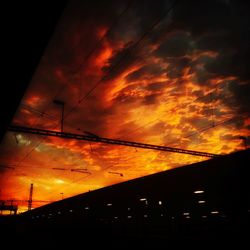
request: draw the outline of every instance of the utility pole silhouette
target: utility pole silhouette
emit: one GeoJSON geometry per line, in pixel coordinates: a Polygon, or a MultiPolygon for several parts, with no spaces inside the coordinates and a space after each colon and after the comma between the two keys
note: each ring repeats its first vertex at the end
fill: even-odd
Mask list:
{"type": "Polygon", "coordinates": [[[32,203],[33,191],[33,184],[31,184],[30,189],[29,197],[28,204],[28,211],[30,211],[32,207],[32,203]]]}

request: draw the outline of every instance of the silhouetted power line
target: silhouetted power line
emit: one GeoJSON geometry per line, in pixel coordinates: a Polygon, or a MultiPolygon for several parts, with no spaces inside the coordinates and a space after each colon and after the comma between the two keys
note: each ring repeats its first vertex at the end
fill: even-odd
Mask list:
{"type": "Polygon", "coordinates": [[[151,32],[166,16],[175,6],[177,4],[178,0],[175,0],[171,6],[167,9],[159,16],[154,21],[148,28],[139,38],[124,54],[117,62],[117,63],[110,68],[108,74],[104,75],[101,79],[96,82],[92,88],[90,88],[88,92],[81,98],[78,101],[65,115],[65,119],[76,109],[78,105],[84,101],[102,82],[108,78],[111,74],[131,53],[151,32]]]}
{"type": "MultiPolygon", "coordinates": [[[[135,0],[129,0],[126,5],[125,7],[118,16],[111,26],[106,32],[97,42],[84,59],[84,60],[79,67],[79,68],[83,66],[91,56],[94,52],[100,45],[101,43],[104,39],[111,31],[117,24],[122,17],[129,9],[134,1],[135,0]]],[[[31,155],[31,153],[43,142],[41,141],[37,143],[20,161],[19,165],[27,158],[31,155]]],[[[56,99],[59,95],[64,89],[66,87],[63,87],[59,89],[59,90],[56,94],[52,99],[56,99]]],[[[39,111],[39,112],[42,118],[43,117],[50,104],[48,104],[44,110],[45,111],[39,111]]],[[[34,112],[37,112],[35,111],[37,110],[33,109],[34,112]]],[[[55,118],[53,117],[52,117],[53,119],[55,118]]],[[[26,104],[21,104],[24,105],[26,104]]]]}
{"type": "Polygon", "coordinates": [[[156,150],[165,151],[184,154],[188,154],[197,156],[212,157],[217,157],[220,155],[203,152],[183,149],[169,147],[143,143],[133,142],[107,138],[101,137],[97,137],[86,135],[67,133],[41,129],[32,128],[17,126],[12,125],[8,127],[9,132],[10,131],[40,135],[45,136],[51,136],[69,139],[83,140],[88,141],[104,143],[109,144],[119,145],[138,148],[142,148],[156,150]]]}

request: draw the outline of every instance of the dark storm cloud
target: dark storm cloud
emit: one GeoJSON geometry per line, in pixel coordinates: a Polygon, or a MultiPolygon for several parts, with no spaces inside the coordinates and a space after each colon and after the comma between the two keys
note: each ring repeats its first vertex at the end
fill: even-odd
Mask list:
{"type": "Polygon", "coordinates": [[[244,119],[242,114],[238,114],[240,115],[236,115],[232,122],[235,127],[235,128],[241,130],[239,129],[243,128],[244,124],[244,119]]]}
{"type": "MultiPolygon", "coordinates": [[[[226,54],[222,53],[215,59],[206,64],[205,67],[208,72],[213,74],[215,76],[237,76],[240,80],[244,81],[250,79],[250,67],[248,63],[248,62],[250,55],[250,50],[246,50],[242,51],[239,48],[238,51],[234,51],[233,53],[229,51],[226,54]]],[[[250,43],[250,38],[249,41],[250,43]]]]}
{"type": "Polygon", "coordinates": [[[156,5],[155,0],[137,1],[132,0],[129,7],[127,12],[122,18],[117,26],[109,35],[109,40],[122,40],[128,42],[134,42],[140,37],[148,31],[152,25],[154,23],[169,9],[173,2],[174,1],[168,0],[158,0],[156,5]]]}
{"type": "Polygon", "coordinates": [[[237,104],[238,111],[242,113],[246,113],[250,114],[250,83],[244,84],[236,84],[236,82],[232,81],[229,85],[229,91],[231,91],[232,92],[235,104],[237,104]]]}
{"type": "Polygon", "coordinates": [[[135,61],[139,58],[138,52],[134,47],[132,43],[127,43],[129,44],[125,44],[123,48],[118,50],[114,52],[114,54],[108,61],[108,66],[106,66],[102,68],[103,70],[106,74],[106,79],[110,80],[114,79],[127,69],[131,67],[135,61]]]}
{"type": "Polygon", "coordinates": [[[122,2],[113,0],[107,1],[98,1],[100,0],[88,1],[74,0],[69,2],[69,4],[65,10],[65,13],[62,17],[59,23],[55,34],[47,48],[46,55],[49,55],[49,58],[45,58],[46,62],[52,64],[60,66],[60,67],[65,66],[65,69],[73,71],[79,70],[79,66],[83,65],[84,60],[95,47],[100,39],[100,34],[98,37],[98,32],[103,28],[107,29],[114,26],[119,18],[118,18],[127,5],[127,1],[122,1],[122,2]]]}
{"type": "Polygon", "coordinates": [[[205,85],[209,85],[210,84],[209,81],[214,78],[214,74],[211,73],[206,70],[207,69],[201,68],[196,68],[195,71],[195,79],[194,79],[197,84],[205,86],[205,85]]]}
{"type": "Polygon", "coordinates": [[[182,75],[183,77],[184,69],[187,67],[192,65],[191,60],[187,57],[177,57],[173,58],[167,58],[167,62],[170,63],[170,66],[168,67],[167,74],[170,78],[181,78],[182,75]]]}
{"type": "MultiPolygon", "coordinates": [[[[131,7],[124,17],[119,23],[115,29],[109,34],[108,39],[112,42],[116,41],[123,42],[124,46],[115,52],[108,62],[110,64],[102,69],[109,74],[109,79],[114,77],[118,75],[125,70],[134,63],[137,59],[141,59],[146,56],[148,52],[147,45],[148,39],[151,38],[153,32],[155,28],[154,25],[159,18],[171,7],[172,1],[168,1],[164,0],[157,1],[157,5],[154,0],[150,0],[146,1],[138,1],[132,4],[131,7]]],[[[146,69],[150,71],[150,66],[146,69]]]]}
{"type": "Polygon", "coordinates": [[[188,34],[185,32],[177,32],[167,39],[165,42],[160,45],[155,54],[162,58],[175,57],[181,57],[186,55],[189,54],[192,49],[192,46],[189,34],[188,34]]]}
{"type": "Polygon", "coordinates": [[[160,58],[167,62],[169,66],[167,70],[167,75],[171,78],[180,78],[183,74],[184,69],[192,64],[190,59],[189,57],[192,53],[194,49],[194,43],[192,38],[189,33],[184,30],[182,31],[171,32],[169,36],[165,39],[161,43],[157,50],[155,51],[155,55],[160,58]]]}
{"type": "MultiPolygon", "coordinates": [[[[238,77],[242,80],[249,80],[250,76],[250,70],[248,62],[250,54],[249,43],[250,45],[250,20],[248,12],[246,11],[248,8],[247,3],[240,1],[238,3],[234,1],[228,1],[228,5],[225,1],[206,1],[205,4],[207,10],[203,16],[196,15],[196,23],[192,22],[192,17],[185,25],[182,21],[183,28],[187,29],[190,25],[189,31],[193,34],[193,38],[196,39],[196,43],[197,49],[213,51],[218,52],[218,56],[212,60],[205,62],[205,69],[210,73],[212,73],[216,76],[225,76],[234,75],[238,77]],[[195,38],[194,34],[196,34],[198,38],[195,38]],[[202,30],[198,28],[202,26],[202,30]]],[[[202,6],[196,8],[202,12],[202,6]]],[[[179,15],[176,15],[177,20],[179,15]]],[[[180,18],[185,18],[185,16],[180,18]]]]}
{"type": "Polygon", "coordinates": [[[236,3],[232,1],[229,5],[229,10],[227,16],[222,15],[220,20],[218,21],[218,25],[215,29],[203,34],[197,40],[197,48],[203,50],[208,50],[218,52],[219,56],[205,63],[205,67],[207,71],[216,75],[221,75],[225,76],[234,75],[238,77],[242,80],[249,80],[250,76],[250,68],[248,62],[250,54],[250,50],[249,46],[250,42],[250,20],[248,12],[243,9],[248,7],[242,2],[236,3]],[[222,21],[226,18],[227,22],[222,21]]]}
{"type": "Polygon", "coordinates": [[[168,10],[173,3],[175,1],[167,0],[169,1],[163,0],[158,0],[156,5],[155,0],[147,0],[145,1],[138,1],[134,13],[135,17],[139,18],[138,27],[140,31],[140,33],[144,33],[151,25],[152,27],[152,23],[164,14],[166,10],[168,10]]]}
{"type": "MultiPolygon", "coordinates": [[[[181,1],[167,18],[171,19],[170,25],[163,19],[166,33],[158,34],[158,40],[151,39],[160,30],[156,27],[153,33],[148,34],[146,44],[144,41],[134,48],[134,44],[171,3],[171,1],[152,1],[135,1],[109,34],[107,38],[111,46],[117,42],[124,42],[118,50],[114,45],[112,57],[108,61],[109,66],[103,67],[103,71],[107,73],[108,80],[113,79],[132,66],[137,60],[141,60],[150,55],[160,58],[169,64],[167,69],[161,64],[148,64],[127,76],[126,81],[131,82],[153,76],[161,76],[167,73],[168,77],[181,80],[185,69],[189,67],[195,74],[197,84],[207,86],[214,77],[234,75],[243,79],[249,80],[249,71],[246,62],[250,56],[248,46],[249,37],[247,32],[249,21],[248,14],[240,3],[219,0],[205,1],[181,1]],[[191,60],[192,54],[197,51],[213,51],[218,53],[218,57],[201,56],[196,61],[191,60]],[[156,50],[151,54],[151,50],[147,50],[149,41],[160,42],[156,50]],[[237,12],[241,10],[242,14],[237,12]]],[[[74,13],[65,21],[61,25],[53,48],[57,48],[59,39],[63,49],[54,49],[60,53],[56,55],[58,64],[62,64],[69,62],[82,59],[98,40],[95,27],[102,26],[110,27],[121,11],[126,6],[127,2],[121,4],[116,1],[93,1],[89,3],[82,3],[86,1],[76,1],[81,3],[77,10],[80,14],[85,8],[84,15],[74,13]],[[65,29],[66,22],[69,28],[65,29]]],[[[125,93],[135,90],[136,86],[129,86],[121,91],[116,98],[117,102],[121,101],[126,103],[139,102],[143,105],[150,105],[156,103],[161,90],[165,88],[165,84],[152,82],[143,87],[151,94],[136,96],[125,93]]],[[[89,117],[84,122],[88,128],[94,127],[97,123],[97,132],[103,129],[110,114],[102,109],[100,104],[96,109],[91,107],[90,111],[85,111],[84,117],[89,117]],[[98,110],[104,111],[101,115],[98,110]]],[[[248,95],[244,98],[244,92],[250,90],[247,88],[232,86],[230,89],[234,102],[227,102],[226,97],[222,96],[222,100],[229,105],[240,105],[240,110],[246,110],[248,105],[248,95]]],[[[174,95],[183,94],[182,90],[178,86],[169,93],[174,95]]],[[[208,95],[200,102],[209,103],[211,99],[208,95]]],[[[98,91],[97,98],[101,95],[98,91]]],[[[52,78],[47,82],[53,82],[52,78]]]]}
{"type": "MultiPolygon", "coordinates": [[[[250,79],[250,68],[249,64],[250,52],[250,28],[249,3],[246,1],[225,1],[221,0],[205,1],[192,0],[190,1],[183,1],[174,8],[172,15],[172,19],[171,32],[178,31],[179,36],[172,36],[166,38],[163,44],[161,44],[156,52],[157,56],[162,58],[167,57],[170,64],[168,68],[168,76],[172,78],[180,78],[185,67],[189,66],[195,74],[193,81],[197,84],[205,86],[211,86],[211,80],[215,78],[232,77],[237,78],[233,81],[219,83],[230,86],[219,94],[214,94],[214,100],[220,100],[225,104],[233,109],[237,112],[250,113],[250,89],[249,85],[250,79]],[[177,65],[175,60],[179,57],[183,57],[195,51],[211,51],[216,53],[216,56],[201,56],[191,62],[181,65],[177,65]],[[171,56],[173,60],[170,60],[171,56]]],[[[208,104],[211,100],[211,96],[208,95],[197,100],[208,104]]],[[[201,93],[196,96],[201,96],[201,93]]]]}
{"type": "Polygon", "coordinates": [[[204,50],[218,51],[219,50],[232,50],[234,46],[237,41],[237,37],[235,37],[232,33],[232,28],[228,29],[226,29],[222,31],[212,32],[204,34],[200,37],[198,38],[196,43],[197,49],[204,50]]]}
{"type": "Polygon", "coordinates": [[[218,31],[219,30],[224,29],[225,26],[230,27],[231,20],[230,11],[230,7],[225,1],[219,0],[206,1],[192,0],[187,1],[181,1],[181,4],[177,5],[173,12],[173,19],[175,23],[175,29],[188,30],[194,37],[199,36],[205,33],[218,31]]]}

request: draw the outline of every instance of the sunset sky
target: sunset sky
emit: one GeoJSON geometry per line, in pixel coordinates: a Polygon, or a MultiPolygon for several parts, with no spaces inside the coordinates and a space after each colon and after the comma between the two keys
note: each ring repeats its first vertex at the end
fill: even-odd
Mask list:
{"type": "MultiPolygon", "coordinates": [[[[103,137],[133,141],[220,154],[225,154],[246,148],[250,143],[250,73],[248,60],[250,56],[250,23],[248,11],[240,1],[220,0],[198,1],[143,0],[117,1],[86,1],[74,0],[69,2],[44,53],[12,121],[16,125],[60,131],[61,107],[52,102],[56,99],[65,102],[64,131],[82,134],[87,131],[103,137]]],[[[36,200],[55,201],[67,197],[131,179],[162,171],[207,159],[208,158],[174,153],[127,147],[19,133],[7,132],[0,146],[0,199],[11,199],[28,200],[30,183],[34,184],[33,208],[44,204],[36,200]],[[80,168],[84,171],[71,171],[80,168]]],[[[22,212],[26,209],[28,203],[19,203],[22,212]]]]}

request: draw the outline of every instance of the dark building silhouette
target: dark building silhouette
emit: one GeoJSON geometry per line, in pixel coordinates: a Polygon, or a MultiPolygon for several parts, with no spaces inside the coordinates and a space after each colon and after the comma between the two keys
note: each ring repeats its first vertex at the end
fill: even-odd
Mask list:
{"type": "Polygon", "coordinates": [[[248,168],[250,161],[250,149],[228,155],[140,178],[79,195],[37,208],[18,216],[18,228],[23,234],[23,241],[32,234],[32,239],[41,243],[44,247],[50,242],[56,246],[65,244],[70,246],[80,244],[95,246],[95,244],[119,249],[122,245],[125,249],[136,245],[156,248],[173,241],[221,240],[227,242],[234,240],[241,242],[247,239],[249,232],[250,198],[250,186],[248,168]]]}

